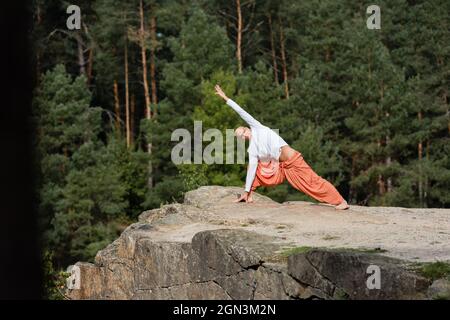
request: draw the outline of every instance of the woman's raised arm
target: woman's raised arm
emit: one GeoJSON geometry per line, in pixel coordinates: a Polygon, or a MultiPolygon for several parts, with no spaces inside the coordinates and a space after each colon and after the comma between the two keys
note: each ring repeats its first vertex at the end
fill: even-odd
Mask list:
{"type": "Polygon", "coordinates": [[[231,99],[227,97],[219,85],[215,85],[216,94],[218,95],[224,99],[228,105],[236,111],[244,121],[246,121],[249,126],[252,127],[256,128],[258,127],[262,127],[262,125],[259,121],[255,119],[235,102],[231,99]]]}

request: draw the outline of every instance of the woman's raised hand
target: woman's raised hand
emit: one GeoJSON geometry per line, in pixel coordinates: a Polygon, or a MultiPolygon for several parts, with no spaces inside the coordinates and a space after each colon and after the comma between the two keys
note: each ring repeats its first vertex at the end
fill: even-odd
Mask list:
{"type": "Polygon", "coordinates": [[[215,87],[216,93],[214,93],[218,95],[226,101],[228,100],[228,98],[223,91],[220,86],[216,84],[215,87]]]}

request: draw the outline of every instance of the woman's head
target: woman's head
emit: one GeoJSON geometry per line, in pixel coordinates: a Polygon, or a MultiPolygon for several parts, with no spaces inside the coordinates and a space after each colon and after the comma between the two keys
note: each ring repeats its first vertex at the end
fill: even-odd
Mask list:
{"type": "Polygon", "coordinates": [[[239,127],[235,129],[235,136],[237,137],[245,140],[249,140],[251,137],[251,129],[247,127],[239,127]]]}

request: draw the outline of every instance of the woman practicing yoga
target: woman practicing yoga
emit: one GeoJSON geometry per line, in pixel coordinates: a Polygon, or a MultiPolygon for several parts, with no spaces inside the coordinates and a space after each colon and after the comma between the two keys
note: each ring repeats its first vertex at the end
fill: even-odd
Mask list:
{"type": "Polygon", "coordinates": [[[252,193],[258,186],[274,186],[280,184],[286,179],[295,188],[314,198],[319,201],[334,205],[336,209],[342,210],[350,208],[345,200],[331,183],[316,174],[304,160],[301,153],[291,148],[278,134],[255,119],[231,99],[227,97],[219,85],[215,85],[216,94],[223,98],[230,107],[233,108],[250,127],[238,127],[235,131],[235,135],[241,139],[250,140],[248,151],[249,155],[249,163],[246,176],[245,191],[237,201],[253,202],[252,193]]]}

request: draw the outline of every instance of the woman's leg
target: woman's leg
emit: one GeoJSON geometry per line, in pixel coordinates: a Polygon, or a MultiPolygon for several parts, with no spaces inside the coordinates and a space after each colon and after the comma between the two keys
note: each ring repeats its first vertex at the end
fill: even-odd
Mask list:
{"type": "Polygon", "coordinates": [[[302,157],[300,155],[293,163],[286,167],[284,171],[286,178],[293,187],[301,191],[319,201],[334,205],[338,205],[346,203],[344,199],[333,185],[329,182],[315,173],[302,157]]]}
{"type": "Polygon", "coordinates": [[[258,163],[258,165],[254,181],[251,188],[251,192],[254,192],[258,187],[263,186],[275,186],[280,184],[284,182],[285,178],[284,170],[282,168],[278,168],[278,170],[274,171],[272,175],[268,176],[263,173],[264,169],[264,166],[260,163],[258,163]]]}

